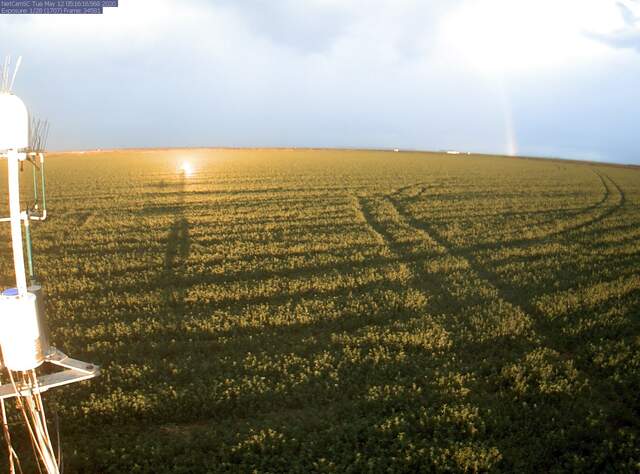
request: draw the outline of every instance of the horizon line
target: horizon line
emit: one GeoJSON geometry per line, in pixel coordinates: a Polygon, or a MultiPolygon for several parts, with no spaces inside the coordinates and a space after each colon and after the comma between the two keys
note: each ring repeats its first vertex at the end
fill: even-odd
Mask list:
{"type": "Polygon", "coordinates": [[[132,151],[132,152],[186,150],[279,150],[290,151],[294,150],[325,151],[362,151],[398,153],[443,154],[449,154],[453,157],[477,156],[486,157],[495,157],[516,159],[543,160],[577,164],[585,164],[632,168],[640,168],[640,164],[576,159],[545,155],[509,155],[501,153],[476,152],[453,149],[430,150],[409,148],[389,147],[382,148],[374,147],[342,147],[320,146],[174,146],[172,147],[141,147],[101,148],[66,150],[53,150],[46,152],[51,155],[121,152],[132,151]]]}

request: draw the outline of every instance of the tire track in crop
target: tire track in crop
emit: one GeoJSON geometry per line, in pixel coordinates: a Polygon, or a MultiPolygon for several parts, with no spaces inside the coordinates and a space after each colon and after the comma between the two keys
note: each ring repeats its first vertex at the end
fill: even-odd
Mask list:
{"type": "MultiPolygon", "coordinates": [[[[479,244],[471,246],[467,250],[472,251],[493,250],[506,246],[520,246],[535,245],[544,242],[550,238],[561,236],[569,232],[581,230],[598,223],[610,216],[623,207],[626,202],[626,195],[617,183],[609,176],[595,170],[591,170],[599,179],[603,188],[603,194],[600,200],[571,214],[572,218],[586,217],[591,211],[597,211],[594,216],[577,223],[533,237],[500,242],[479,244]]],[[[412,187],[421,186],[425,183],[417,183],[397,190],[386,196],[397,206],[402,205],[402,201],[398,198],[400,191],[404,192],[412,187]]],[[[562,223],[567,219],[554,219],[546,222],[547,225],[554,223],[562,223]]],[[[413,197],[421,197],[427,189],[423,188],[413,197]]],[[[432,227],[428,232],[434,236],[433,229],[432,227]]],[[[442,246],[447,247],[446,243],[441,241],[442,246]]]]}
{"type": "Polygon", "coordinates": [[[84,221],[81,225],[80,227],[82,228],[86,228],[94,224],[97,220],[99,221],[98,216],[97,218],[98,214],[96,212],[92,212],[84,221]]]}
{"type": "MultiPolygon", "coordinates": [[[[532,322],[538,350],[550,349],[559,356],[560,360],[573,364],[578,371],[577,375],[579,382],[589,386],[590,398],[602,406],[613,406],[612,412],[624,412],[630,404],[624,394],[620,395],[613,392],[610,380],[602,378],[602,368],[585,349],[588,342],[564,333],[562,320],[558,321],[539,306],[539,298],[532,299],[517,292],[514,288],[504,284],[496,274],[486,267],[470,248],[451,251],[456,255],[466,260],[474,272],[497,291],[500,298],[526,315],[532,322]]],[[[606,195],[601,202],[612,203],[586,222],[565,228],[553,235],[559,235],[576,230],[580,230],[597,223],[612,215],[624,206],[627,200],[624,190],[612,179],[606,175],[601,177],[602,183],[607,189],[606,195]]],[[[418,221],[404,209],[400,208],[400,212],[414,223],[419,230],[429,226],[422,221],[418,221]]],[[[446,238],[434,230],[435,236],[441,243],[446,243],[446,238]]],[[[592,206],[593,209],[602,209],[602,204],[592,206]]],[[[578,311],[583,312],[582,305],[578,311]]],[[[512,245],[511,242],[503,245],[512,245]]]]}
{"type": "Polygon", "coordinates": [[[425,184],[424,182],[418,182],[416,183],[415,183],[403,186],[391,192],[393,193],[390,194],[401,194],[406,191],[418,186],[425,184]]]}
{"type": "MultiPolygon", "coordinates": [[[[596,210],[596,214],[592,217],[588,217],[583,221],[568,225],[556,230],[544,233],[535,237],[511,240],[502,242],[488,243],[475,245],[468,248],[469,251],[495,250],[507,246],[516,246],[520,247],[531,246],[546,242],[551,238],[564,236],[566,234],[575,231],[580,231],[596,224],[611,216],[622,208],[626,202],[626,195],[614,180],[605,175],[602,175],[594,171],[598,175],[606,189],[605,195],[600,202],[592,205],[576,213],[572,214],[573,217],[588,216],[589,212],[596,210]],[[611,193],[611,188],[615,188],[615,193],[611,193]]],[[[557,222],[564,222],[564,220],[557,220],[557,222]]]]}
{"type": "MultiPolygon", "coordinates": [[[[358,203],[357,207],[361,213],[364,221],[373,231],[378,238],[379,242],[383,243],[392,253],[395,257],[406,262],[414,262],[416,259],[416,255],[410,256],[406,254],[406,250],[409,245],[408,243],[401,243],[396,241],[392,234],[385,226],[378,222],[373,213],[374,203],[374,198],[357,198],[358,203]]],[[[423,240],[432,244],[434,242],[428,234],[418,230],[418,234],[423,240]]],[[[377,198],[384,200],[384,198],[377,198]]]]}
{"type": "MultiPolygon", "coordinates": [[[[588,216],[591,211],[598,211],[595,216],[588,218],[584,221],[569,225],[558,230],[549,232],[537,237],[529,239],[521,239],[513,242],[517,245],[527,243],[528,240],[532,243],[539,243],[551,237],[559,236],[569,232],[582,229],[599,222],[612,214],[623,206],[625,201],[625,197],[624,193],[618,185],[608,176],[593,170],[592,171],[598,177],[604,189],[603,197],[599,201],[576,212],[570,215],[574,218],[582,216],[588,216]],[[616,189],[616,193],[612,193],[612,187],[616,189]]],[[[513,245],[511,241],[502,245],[513,245]]],[[[563,222],[564,220],[557,219],[558,222],[563,222]]]]}
{"type": "Polygon", "coordinates": [[[425,194],[428,190],[426,182],[418,182],[413,184],[412,184],[401,187],[391,192],[390,195],[395,195],[399,196],[415,188],[420,187],[417,191],[405,196],[410,199],[414,199],[419,197],[425,194]]]}
{"type": "Polygon", "coordinates": [[[528,316],[526,309],[521,307],[521,305],[503,292],[495,280],[475,258],[471,253],[462,249],[456,249],[451,245],[446,237],[433,226],[426,222],[418,219],[404,208],[401,201],[396,197],[391,195],[386,198],[407,225],[412,228],[418,233],[422,233],[427,235],[434,241],[449,255],[461,259],[467,263],[469,268],[482,280],[498,292],[500,299],[512,306],[516,309],[521,311],[528,316]]]}
{"type": "MultiPolygon", "coordinates": [[[[63,231],[62,241],[67,242],[75,235],[78,235],[78,231],[89,225],[94,219],[96,212],[88,210],[86,211],[82,211],[70,213],[69,212],[62,214],[61,218],[67,218],[65,223],[66,227],[63,231]]],[[[69,250],[69,246],[62,246],[61,251],[65,254],[67,254],[69,250]]],[[[91,247],[91,255],[96,251],[95,247],[91,247]]]]}
{"type": "Polygon", "coordinates": [[[96,211],[86,210],[82,210],[84,211],[68,212],[63,213],[60,217],[65,218],[70,218],[73,222],[74,228],[80,228],[84,226],[89,223],[96,214],[96,211]]]}
{"type": "MultiPolygon", "coordinates": [[[[356,202],[356,207],[363,221],[376,237],[378,241],[389,251],[391,257],[397,264],[404,265],[408,268],[410,277],[404,286],[404,290],[412,290],[422,297],[427,304],[423,311],[405,315],[400,317],[396,315],[393,321],[398,322],[402,319],[417,318],[443,331],[446,341],[445,345],[453,344],[451,334],[455,333],[456,328],[441,310],[443,305],[434,304],[434,300],[440,299],[437,277],[433,275],[425,275],[423,268],[426,261],[442,257],[443,249],[429,235],[418,230],[418,234],[422,243],[427,245],[427,251],[422,250],[415,252],[411,243],[399,241],[390,228],[380,221],[379,217],[375,211],[375,207],[387,202],[384,198],[370,198],[357,197],[356,202]],[[434,306],[437,312],[430,311],[434,306]]],[[[392,206],[388,209],[392,211],[388,224],[402,224],[395,220],[400,217],[392,206]]]]}
{"type": "MultiPolygon", "coordinates": [[[[374,214],[375,199],[358,197],[360,198],[356,198],[358,208],[362,216],[364,222],[372,231],[377,238],[378,242],[385,246],[389,250],[392,261],[399,263],[406,264],[410,266],[413,282],[419,279],[419,263],[428,256],[419,253],[410,254],[411,244],[407,243],[398,242],[390,230],[377,220],[374,214]]],[[[419,236],[429,244],[433,246],[434,241],[426,234],[419,230],[418,231],[419,236]]],[[[412,288],[422,291],[419,285],[412,284],[412,288]]],[[[440,249],[434,248],[431,256],[435,255],[440,249]]]]}
{"type": "Polygon", "coordinates": [[[611,191],[604,178],[603,175],[594,170],[592,171],[599,179],[604,189],[604,191],[600,201],[580,210],[577,214],[590,211],[596,209],[602,205],[606,203],[610,196],[611,191]]]}
{"type": "MultiPolygon", "coordinates": [[[[405,209],[402,203],[397,197],[397,193],[390,194],[387,198],[408,223],[418,231],[422,231],[427,233],[444,248],[453,254],[466,259],[481,277],[497,288],[504,288],[500,281],[488,271],[472,253],[476,251],[494,249],[506,246],[516,246],[536,244],[543,242],[550,237],[562,235],[569,232],[582,229],[599,222],[610,216],[623,207],[626,202],[626,194],[612,178],[599,172],[592,170],[599,178],[604,189],[603,197],[597,202],[585,208],[574,215],[582,215],[594,210],[599,210],[613,199],[613,203],[595,216],[584,222],[566,227],[560,230],[529,239],[522,239],[458,249],[454,249],[437,229],[426,222],[418,219],[405,209]]],[[[528,313],[536,311],[530,304],[524,304],[528,313]]],[[[513,302],[518,307],[519,303],[513,302]]],[[[506,302],[511,298],[505,298],[506,302]]]]}
{"type": "Polygon", "coordinates": [[[376,222],[372,215],[371,210],[364,198],[360,197],[354,197],[356,213],[357,217],[366,224],[379,244],[387,246],[396,257],[397,254],[392,247],[384,228],[376,223],[376,222]]]}
{"type": "MultiPolygon", "coordinates": [[[[603,190],[602,195],[598,201],[586,207],[555,208],[542,210],[515,210],[499,212],[488,212],[483,214],[477,213],[472,214],[471,217],[479,218],[486,217],[490,218],[498,216],[516,216],[543,215],[558,214],[563,213],[567,216],[577,216],[598,208],[606,202],[611,193],[607,184],[599,173],[592,171],[600,180],[603,190]]],[[[488,198],[495,196],[495,193],[491,191],[477,191],[472,194],[467,193],[460,195],[441,193],[431,194],[431,198],[450,200],[459,197],[463,197],[465,201],[470,201],[477,197],[488,198]]],[[[421,187],[419,183],[412,186],[420,186],[420,189],[410,197],[414,198],[421,198],[427,193],[428,189],[425,185],[421,187]]],[[[542,221],[538,225],[547,225],[560,220],[556,217],[549,218],[542,221]]],[[[520,193],[510,193],[509,197],[517,197],[523,195],[520,193]]],[[[389,194],[392,196],[399,193],[396,191],[389,194]]],[[[446,221],[451,219],[444,218],[439,221],[446,221]]],[[[506,196],[503,192],[500,196],[506,196]]]]}
{"type": "MultiPolygon", "coordinates": [[[[488,375],[477,379],[476,393],[482,393],[484,397],[506,392],[505,379],[503,370],[516,364],[521,365],[523,360],[534,354],[547,354],[556,359],[552,366],[554,371],[567,367],[575,367],[575,386],[589,387],[589,398],[597,405],[611,407],[611,412],[624,413],[629,405],[629,400],[624,394],[612,396],[612,389],[610,381],[602,378],[602,369],[582,347],[588,343],[564,335],[560,326],[532,301],[508,288],[470,251],[463,249],[456,249],[449,245],[447,238],[427,223],[416,219],[399,201],[397,197],[389,196],[389,200],[401,216],[418,231],[427,232],[451,254],[467,263],[471,272],[481,279],[477,282],[471,281],[474,286],[487,286],[494,289],[499,308],[504,302],[515,310],[514,316],[520,313],[531,323],[531,333],[526,331],[507,344],[502,344],[500,339],[481,345],[474,344],[473,337],[462,341],[468,350],[456,351],[466,368],[467,364],[488,375]],[[483,365],[484,360],[491,361],[489,365],[483,365]]],[[[590,221],[597,222],[612,214],[622,207],[626,201],[625,194],[615,181],[610,180],[611,186],[615,189],[617,197],[613,204],[590,221]]],[[[479,336],[490,326],[480,324],[475,334],[479,336]]],[[[481,317],[491,316],[494,306],[481,317]]],[[[474,327],[471,323],[471,335],[474,336],[474,327]]],[[[449,293],[449,298],[455,298],[455,293],[449,293]]],[[[609,426],[617,428],[614,420],[609,426]]],[[[459,328],[465,331],[464,322],[459,328]]]]}
{"type": "MultiPolygon", "coordinates": [[[[519,357],[535,345],[535,331],[533,321],[523,310],[500,297],[498,292],[475,272],[469,262],[452,253],[445,240],[431,233],[429,228],[419,227],[395,206],[391,197],[359,199],[367,223],[376,233],[384,238],[385,244],[401,262],[405,262],[412,272],[407,286],[423,295],[427,302],[422,317],[428,318],[444,330],[451,345],[448,354],[455,355],[450,361],[460,373],[465,373],[481,359],[495,357],[496,347],[504,347],[505,363],[512,363],[511,359],[519,357]],[[417,241],[405,243],[404,238],[407,232],[419,236],[417,241]],[[384,222],[380,220],[380,213],[373,209],[377,206],[379,211],[382,206],[387,208],[384,222]],[[432,251],[416,255],[415,250],[424,244],[432,251]]],[[[477,389],[481,393],[493,393],[494,387],[487,381],[479,379],[477,389]]]]}
{"type": "MultiPolygon", "coordinates": [[[[149,283],[150,287],[167,286],[164,296],[165,305],[169,307],[174,306],[176,298],[180,309],[183,309],[187,289],[197,285],[221,284],[230,283],[235,286],[234,296],[216,296],[215,301],[209,299],[199,302],[187,301],[189,310],[197,313],[205,309],[226,310],[233,307],[248,307],[254,305],[275,303],[295,299],[302,299],[321,295],[328,298],[343,294],[347,290],[351,289],[359,291],[372,290],[389,281],[387,275],[373,275],[378,269],[393,265],[409,263],[399,259],[396,253],[367,259],[362,262],[345,261],[339,264],[333,263],[305,267],[274,270],[258,270],[254,272],[241,272],[231,277],[227,274],[222,275],[212,274],[205,276],[186,276],[174,262],[185,259],[188,255],[180,255],[179,247],[171,244],[181,238],[180,226],[178,221],[171,230],[165,261],[164,271],[160,277],[160,282],[154,281],[149,283]],[[286,281],[304,277],[303,284],[293,290],[285,284],[279,293],[263,294],[260,285],[253,285],[254,282],[263,281],[268,277],[286,281]],[[313,278],[319,271],[327,273],[325,279],[331,281],[335,275],[349,275],[351,280],[333,288],[316,288],[313,278]],[[243,294],[249,290],[255,294],[243,294]],[[172,296],[179,291],[178,298],[172,296]]],[[[352,208],[361,221],[366,223],[370,219],[369,208],[363,201],[353,197],[352,208]]],[[[385,237],[376,231],[383,229],[377,228],[370,231],[379,245],[385,245],[385,237]]],[[[403,286],[392,281],[399,288],[403,286]]]]}
{"type": "Polygon", "coordinates": [[[431,226],[425,225],[416,225],[420,223],[412,216],[403,212],[398,203],[401,201],[394,195],[390,195],[385,198],[394,208],[397,213],[405,222],[408,226],[413,227],[414,230],[419,233],[425,234],[447,252],[449,252],[449,247],[446,242],[431,226]]]}
{"type": "MultiPolygon", "coordinates": [[[[388,195],[388,199],[408,224],[415,228],[417,232],[426,232],[452,255],[464,260],[468,263],[470,269],[483,281],[497,292],[498,298],[524,314],[533,324],[533,329],[540,345],[550,348],[565,357],[571,358],[573,354],[573,348],[567,345],[565,341],[556,337],[554,324],[547,315],[536,306],[535,302],[516,294],[514,289],[505,284],[479,260],[471,248],[453,248],[445,237],[434,227],[412,215],[397,197],[388,195]]],[[[622,207],[626,201],[625,193],[614,180],[609,177],[601,177],[603,184],[608,190],[606,198],[602,202],[608,202],[610,197],[615,195],[614,203],[589,221],[576,226],[572,226],[554,234],[557,235],[574,230],[579,229],[600,221],[611,215],[622,207]],[[610,186],[616,190],[613,194],[605,179],[609,179],[610,186]]],[[[584,363],[581,368],[584,375],[592,379],[597,379],[596,369],[588,363],[584,363]]],[[[524,242],[538,241],[539,239],[524,239],[524,242]]],[[[500,245],[512,245],[511,241],[500,245]]],[[[598,209],[602,206],[593,206],[598,209]]]]}
{"type": "Polygon", "coordinates": [[[498,291],[500,298],[514,307],[523,310],[524,314],[531,313],[521,306],[520,303],[514,300],[508,295],[504,294],[498,281],[488,272],[484,266],[480,264],[475,256],[469,251],[465,249],[457,249],[452,246],[444,235],[433,226],[426,222],[417,218],[405,209],[400,200],[393,196],[387,196],[388,200],[405,222],[417,232],[426,233],[443,248],[450,255],[463,259],[477,276],[493,288],[498,291]]]}
{"type": "Polygon", "coordinates": [[[569,226],[556,232],[552,232],[541,239],[545,238],[560,235],[576,230],[582,229],[597,223],[608,217],[623,207],[626,201],[626,196],[624,192],[614,180],[610,176],[602,174],[594,170],[593,172],[599,177],[605,189],[604,197],[597,203],[584,209],[580,213],[576,213],[575,216],[584,215],[593,210],[603,210],[595,216],[586,220],[586,221],[569,226]],[[611,185],[615,189],[615,193],[612,193],[611,185]],[[606,204],[608,207],[604,208],[606,204]]]}
{"type": "MultiPolygon", "coordinates": [[[[539,320],[529,307],[525,307],[498,285],[492,275],[469,254],[453,248],[445,237],[429,224],[419,220],[405,209],[397,197],[387,195],[386,199],[395,210],[405,225],[417,233],[425,234],[443,250],[441,258],[444,262],[451,261],[454,268],[444,266],[439,270],[430,270],[428,265],[418,269],[421,280],[440,296],[433,301],[435,311],[445,314],[450,321],[445,321],[444,326],[453,336],[454,346],[465,347],[457,352],[469,364],[475,364],[478,358],[493,357],[498,347],[506,348],[503,354],[505,366],[512,363],[535,347],[548,347],[554,349],[547,336],[548,332],[542,329],[539,320]],[[460,293],[460,285],[468,287],[460,293]]],[[[491,381],[479,381],[481,391],[492,391],[491,381]]]]}
{"type": "MultiPolygon", "coordinates": [[[[410,265],[413,277],[411,287],[428,296],[438,296],[441,304],[436,303],[435,309],[439,312],[446,313],[448,309],[447,301],[456,297],[449,290],[440,270],[427,270],[424,264],[436,264],[451,258],[460,259],[467,263],[466,267],[474,271],[473,266],[459,254],[451,250],[442,236],[432,230],[429,226],[423,225],[410,215],[406,213],[396,204],[397,198],[388,196],[378,199],[389,206],[395,220],[394,224],[411,232],[418,237],[420,242],[426,244],[432,251],[427,254],[412,254],[413,245],[409,243],[398,242],[393,233],[377,220],[372,209],[375,205],[375,199],[359,199],[366,222],[374,231],[378,235],[383,238],[385,246],[389,248],[395,258],[399,261],[410,265]]],[[[519,310],[519,307],[503,298],[504,301],[519,310]]],[[[447,324],[452,331],[456,324],[447,324]]],[[[494,287],[485,278],[484,280],[489,286],[494,287]]]]}

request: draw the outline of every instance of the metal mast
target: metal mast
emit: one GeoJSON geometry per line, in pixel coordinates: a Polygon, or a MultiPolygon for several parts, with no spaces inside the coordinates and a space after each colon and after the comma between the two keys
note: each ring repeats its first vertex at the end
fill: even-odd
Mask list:
{"type": "Polygon", "coordinates": [[[30,228],[30,221],[43,221],[47,218],[44,167],[46,138],[48,131],[48,122],[29,121],[29,115],[23,102],[11,92],[22,58],[17,61],[15,69],[10,75],[11,60],[7,57],[0,75],[0,159],[6,159],[8,166],[9,216],[0,220],[0,222],[10,223],[16,287],[0,292],[0,347],[3,351],[0,366],[3,375],[7,375],[10,383],[0,384],[0,400],[3,432],[8,451],[10,472],[22,471],[19,458],[12,445],[5,406],[5,400],[14,399],[28,433],[39,469],[49,474],[59,474],[60,468],[49,434],[41,393],[55,387],[93,378],[99,374],[99,366],[72,359],[49,344],[45,314],[44,293],[42,286],[37,282],[34,270],[30,228]],[[34,203],[24,211],[21,207],[20,188],[20,173],[25,162],[33,165],[34,203]],[[46,375],[38,376],[36,370],[46,362],[63,369],[46,375]],[[25,244],[28,262],[29,282],[25,265],[25,244]],[[24,239],[22,230],[24,224],[24,239]]]}

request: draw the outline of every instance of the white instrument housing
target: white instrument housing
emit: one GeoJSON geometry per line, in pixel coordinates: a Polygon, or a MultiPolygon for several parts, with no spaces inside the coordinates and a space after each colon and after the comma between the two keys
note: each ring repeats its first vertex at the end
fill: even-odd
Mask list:
{"type": "Polygon", "coordinates": [[[44,361],[44,357],[41,339],[41,330],[38,315],[37,297],[32,293],[27,293],[21,297],[5,292],[0,296],[0,343],[4,364],[11,371],[28,371],[39,367],[44,361]]]}
{"type": "Polygon", "coordinates": [[[10,93],[0,93],[0,151],[26,149],[29,145],[29,115],[26,107],[22,100],[16,96],[10,93]]]}

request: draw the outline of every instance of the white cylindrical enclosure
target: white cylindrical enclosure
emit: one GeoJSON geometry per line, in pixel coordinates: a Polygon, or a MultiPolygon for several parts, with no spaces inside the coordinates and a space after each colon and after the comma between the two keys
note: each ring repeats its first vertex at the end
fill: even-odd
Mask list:
{"type": "Polygon", "coordinates": [[[4,151],[12,149],[20,149],[27,148],[29,143],[29,118],[27,108],[20,98],[10,93],[0,93],[0,151],[4,151]]]}
{"type": "Polygon", "coordinates": [[[17,296],[17,290],[7,290],[0,295],[0,343],[4,364],[11,371],[25,371],[34,369],[41,365],[44,360],[40,338],[40,330],[38,319],[37,298],[33,293],[27,293],[21,297],[17,296]]]}

